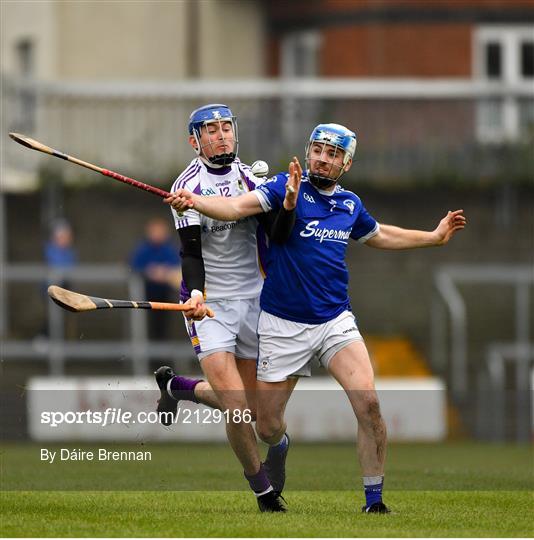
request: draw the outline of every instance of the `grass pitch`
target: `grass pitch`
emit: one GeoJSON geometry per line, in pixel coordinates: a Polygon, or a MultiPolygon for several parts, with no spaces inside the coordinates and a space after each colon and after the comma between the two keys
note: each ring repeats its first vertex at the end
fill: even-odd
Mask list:
{"type": "Polygon", "coordinates": [[[41,463],[39,457],[40,448],[78,447],[82,445],[3,445],[1,469],[3,492],[0,499],[2,511],[1,536],[38,536],[209,537],[394,537],[427,536],[432,537],[479,536],[529,537],[534,534],[532,485],[533,481],[532,449],[528,447],[463,443],[408,445],[390,445],[384,499],[394,512],[385,516],[360,514],[363,496],[353,445],[293,445],[288,461],[288,480],[285,494],[290,512],[284,515],[265,515],[258,512],[254,498],[245,487],[241,469],[227,446],[197,445],[145,445],[152,451],[153,459],[150,463],[41,463]]]}

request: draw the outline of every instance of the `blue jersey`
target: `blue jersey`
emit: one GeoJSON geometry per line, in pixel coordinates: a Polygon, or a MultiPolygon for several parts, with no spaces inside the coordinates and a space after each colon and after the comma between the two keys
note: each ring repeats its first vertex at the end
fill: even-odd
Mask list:
{"type": "MultiPolygon", "coordinates": [[[[268,313],[284,319],[307,324],[320,324],[334,319],[345,310],[351,310],[348,294],[348,273],[345,258],[349,238],[363,242],[377,233],[380,227],[375,219],[367,212],[358,196],[337,186],[332,194],[317,190],[304,175],[300,188],[296,210],[296,222],[288,241],[283,244],[271,243],[267,264],[267,275],[261,294],[261,308],[268,313]]],[[[256,188],[255,192],[264,210],[279,209],[282,205],[285,195],[285,185],[289,175],[282,172],[256,188]]]]}

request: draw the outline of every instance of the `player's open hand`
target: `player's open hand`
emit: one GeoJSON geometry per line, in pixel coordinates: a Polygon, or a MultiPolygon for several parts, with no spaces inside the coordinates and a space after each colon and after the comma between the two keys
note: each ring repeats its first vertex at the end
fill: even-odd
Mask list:
{"type": "Polygon", "coordinates": [[[297,157],[295,155],[289,165],[289,176],[286,185],[286,193],[283,205],[286,210],[292,210],[296,207],[302,175],[302,168],[297,157]]]}
{"type": "Polygon", "coordinates": [[[193,193],[187,190],[183,189],[178,189],[177,191],[171,194],[171,196],[164,199],[164,202],[171,205],[177,212],[183,212],[190,208],[194,207],[193,193]]]}
{"type": "Polygon", "coordinates": [[[214,315],[213,311],[207,307],[202,296],[195,296],[186,301],[184,306],[190,306],[190,309],[183,311],[184,315],[189,319],[197,321],[201,320],[207,316],[212,318],[214,315]]]}
{"type": "Polygon", "coordinates": [[[436,236],[436,245],[445,245],[455,233],[465,228],[467,221],[463,213],[465,211],[461,210],[448,211],[447,215],[441,220],[434,232],[436,236]]]}

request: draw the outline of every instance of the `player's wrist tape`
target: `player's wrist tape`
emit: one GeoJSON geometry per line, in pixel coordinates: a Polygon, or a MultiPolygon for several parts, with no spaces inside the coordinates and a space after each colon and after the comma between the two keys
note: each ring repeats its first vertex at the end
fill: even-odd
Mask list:
{"type": "Polygon", "coordinates": [[[202,297],[204,296],[202,292],[197,289],[193,289],[195,290],[192,290],[190,296],[191,298],[196,297],[202,297]]]}

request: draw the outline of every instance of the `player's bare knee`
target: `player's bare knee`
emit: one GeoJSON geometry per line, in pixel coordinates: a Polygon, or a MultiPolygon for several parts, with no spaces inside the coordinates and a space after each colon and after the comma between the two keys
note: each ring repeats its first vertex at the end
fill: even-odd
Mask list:
{"type": "Polygon", "coordinates": [[[374,421],[380,421],[381,419],[380,405],[379,404],[378,398],[374,397],[367,402],[367,414],[370,419],[374,421]]]}
{"type": "Polygon", "coordinates": [[[362,399],[357,412],[358,421],[364,426],[370,426],[375,428],[383,423],[378,397],[374,393],[369,395],[366,394],[362,399]]]}
{"type": "Polygon", "coordinates": [[[283,429],[282,422],[277,419],[267,418],[258,418],[256,424],[256,431],[259,438],[263,441],[267,443],[271,443],[271,440],[279,434],[283,429]]]}

